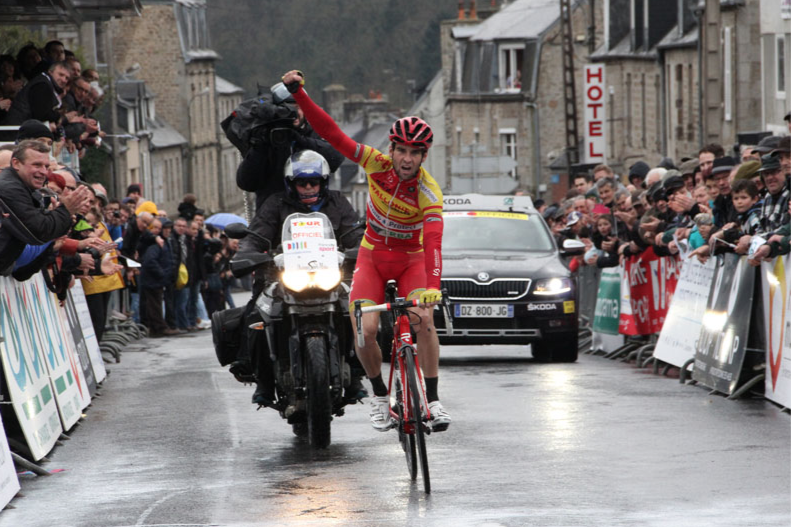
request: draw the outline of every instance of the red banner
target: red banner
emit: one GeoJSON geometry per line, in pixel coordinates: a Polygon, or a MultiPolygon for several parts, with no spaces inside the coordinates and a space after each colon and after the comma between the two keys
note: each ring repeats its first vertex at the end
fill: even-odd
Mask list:
{"type": "Polygon", "coordinates": [[[627,310],[622,308],[619,324],[619,333],[627,335],[646,335],[659,333],[665,320],[670,303],[678,281],[679,270],[679,260],[675,257],[659,257],[654,253],[653,246],[638,256],[632,256],[625,260],[622,288],[627,287],[627,292],[622,291],[622,302],[628,302],[627,310]]]}

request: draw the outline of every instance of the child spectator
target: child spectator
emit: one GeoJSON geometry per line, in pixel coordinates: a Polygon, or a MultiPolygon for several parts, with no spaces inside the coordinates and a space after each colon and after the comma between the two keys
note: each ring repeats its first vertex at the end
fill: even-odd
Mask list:
{"type": "Polygon", "coordinates": [[[693,198],[698,205],[701,211],[710,213],[713,202],[708,191],[707,187],[703,184],[698,184],[694,189],[692,194],[693,198]]]}
{"type": "Polygon", "coordinates": [[[758,189],[752,181],[743,179],[734,181],[731,186],[731,197],[734,209],[737,215],[736,221],[725,224],[722,229],[712,236],[712,240],[721,240],[725,242],[713,247],[715,255],[723,252],[734,252],[735,246],[743,236],[751,236],[757,232],[760,226],[761,207],[759,203],[759,196],[758,189]]]}
{"type": "Polygon", "coordinates": [[[713,216],[709,213],[699,213],[694,218],[695,227],[689,237],[689,247],[693,250],[703,245],[707,244],[713,228],[713,216]]]}

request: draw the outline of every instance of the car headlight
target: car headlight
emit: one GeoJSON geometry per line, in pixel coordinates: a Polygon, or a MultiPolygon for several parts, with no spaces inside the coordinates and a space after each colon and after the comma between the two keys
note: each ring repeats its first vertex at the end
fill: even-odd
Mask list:
{"type": "Polygon", "coordinates": [[[571,280],[568,278],[551,278],[545,279],[537,280],[533,290],[533,293],[537,295],[557,295],[569,292],[571,289],[571,280]]]}
{"type": "Polygon", "coordinates": [[[328,291],[334,288],[340,283],[341,277],[340,269],[322,269],[324,270],[312,271],[298,270],[284,271],[282,275],[282,281],[285,287],[295,292],[300,292],[309,287],[317,287],[323,290],[328,291]]]}

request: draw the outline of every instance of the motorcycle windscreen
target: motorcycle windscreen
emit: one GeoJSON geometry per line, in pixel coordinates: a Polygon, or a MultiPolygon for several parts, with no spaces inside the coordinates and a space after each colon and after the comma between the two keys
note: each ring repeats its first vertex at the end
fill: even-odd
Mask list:
{"type": "Polygon", "coordinates": [[[338,270],[338,258],[337,245],[332,225],[327,216],[319,212],[307,213],[309,214],[296,213],[289,216],[283,224],[282,235],[284,266],[285,270],[299,270],[316,271],[324,269],[338,270]]]}

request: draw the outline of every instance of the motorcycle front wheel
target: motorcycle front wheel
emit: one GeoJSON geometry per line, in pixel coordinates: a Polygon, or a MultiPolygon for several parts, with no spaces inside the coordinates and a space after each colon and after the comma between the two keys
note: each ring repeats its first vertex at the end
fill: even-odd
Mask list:
{"type": "Polygon", "coordinates": [[[309,336],[306,341],[306,370],[307,392],[307,423],[309,443],[315,448],[323,449],[329,446],[331,437],[332,403],[330,391],[330,382],[328,358],[325,340],[322,336],[309,336]]]}

